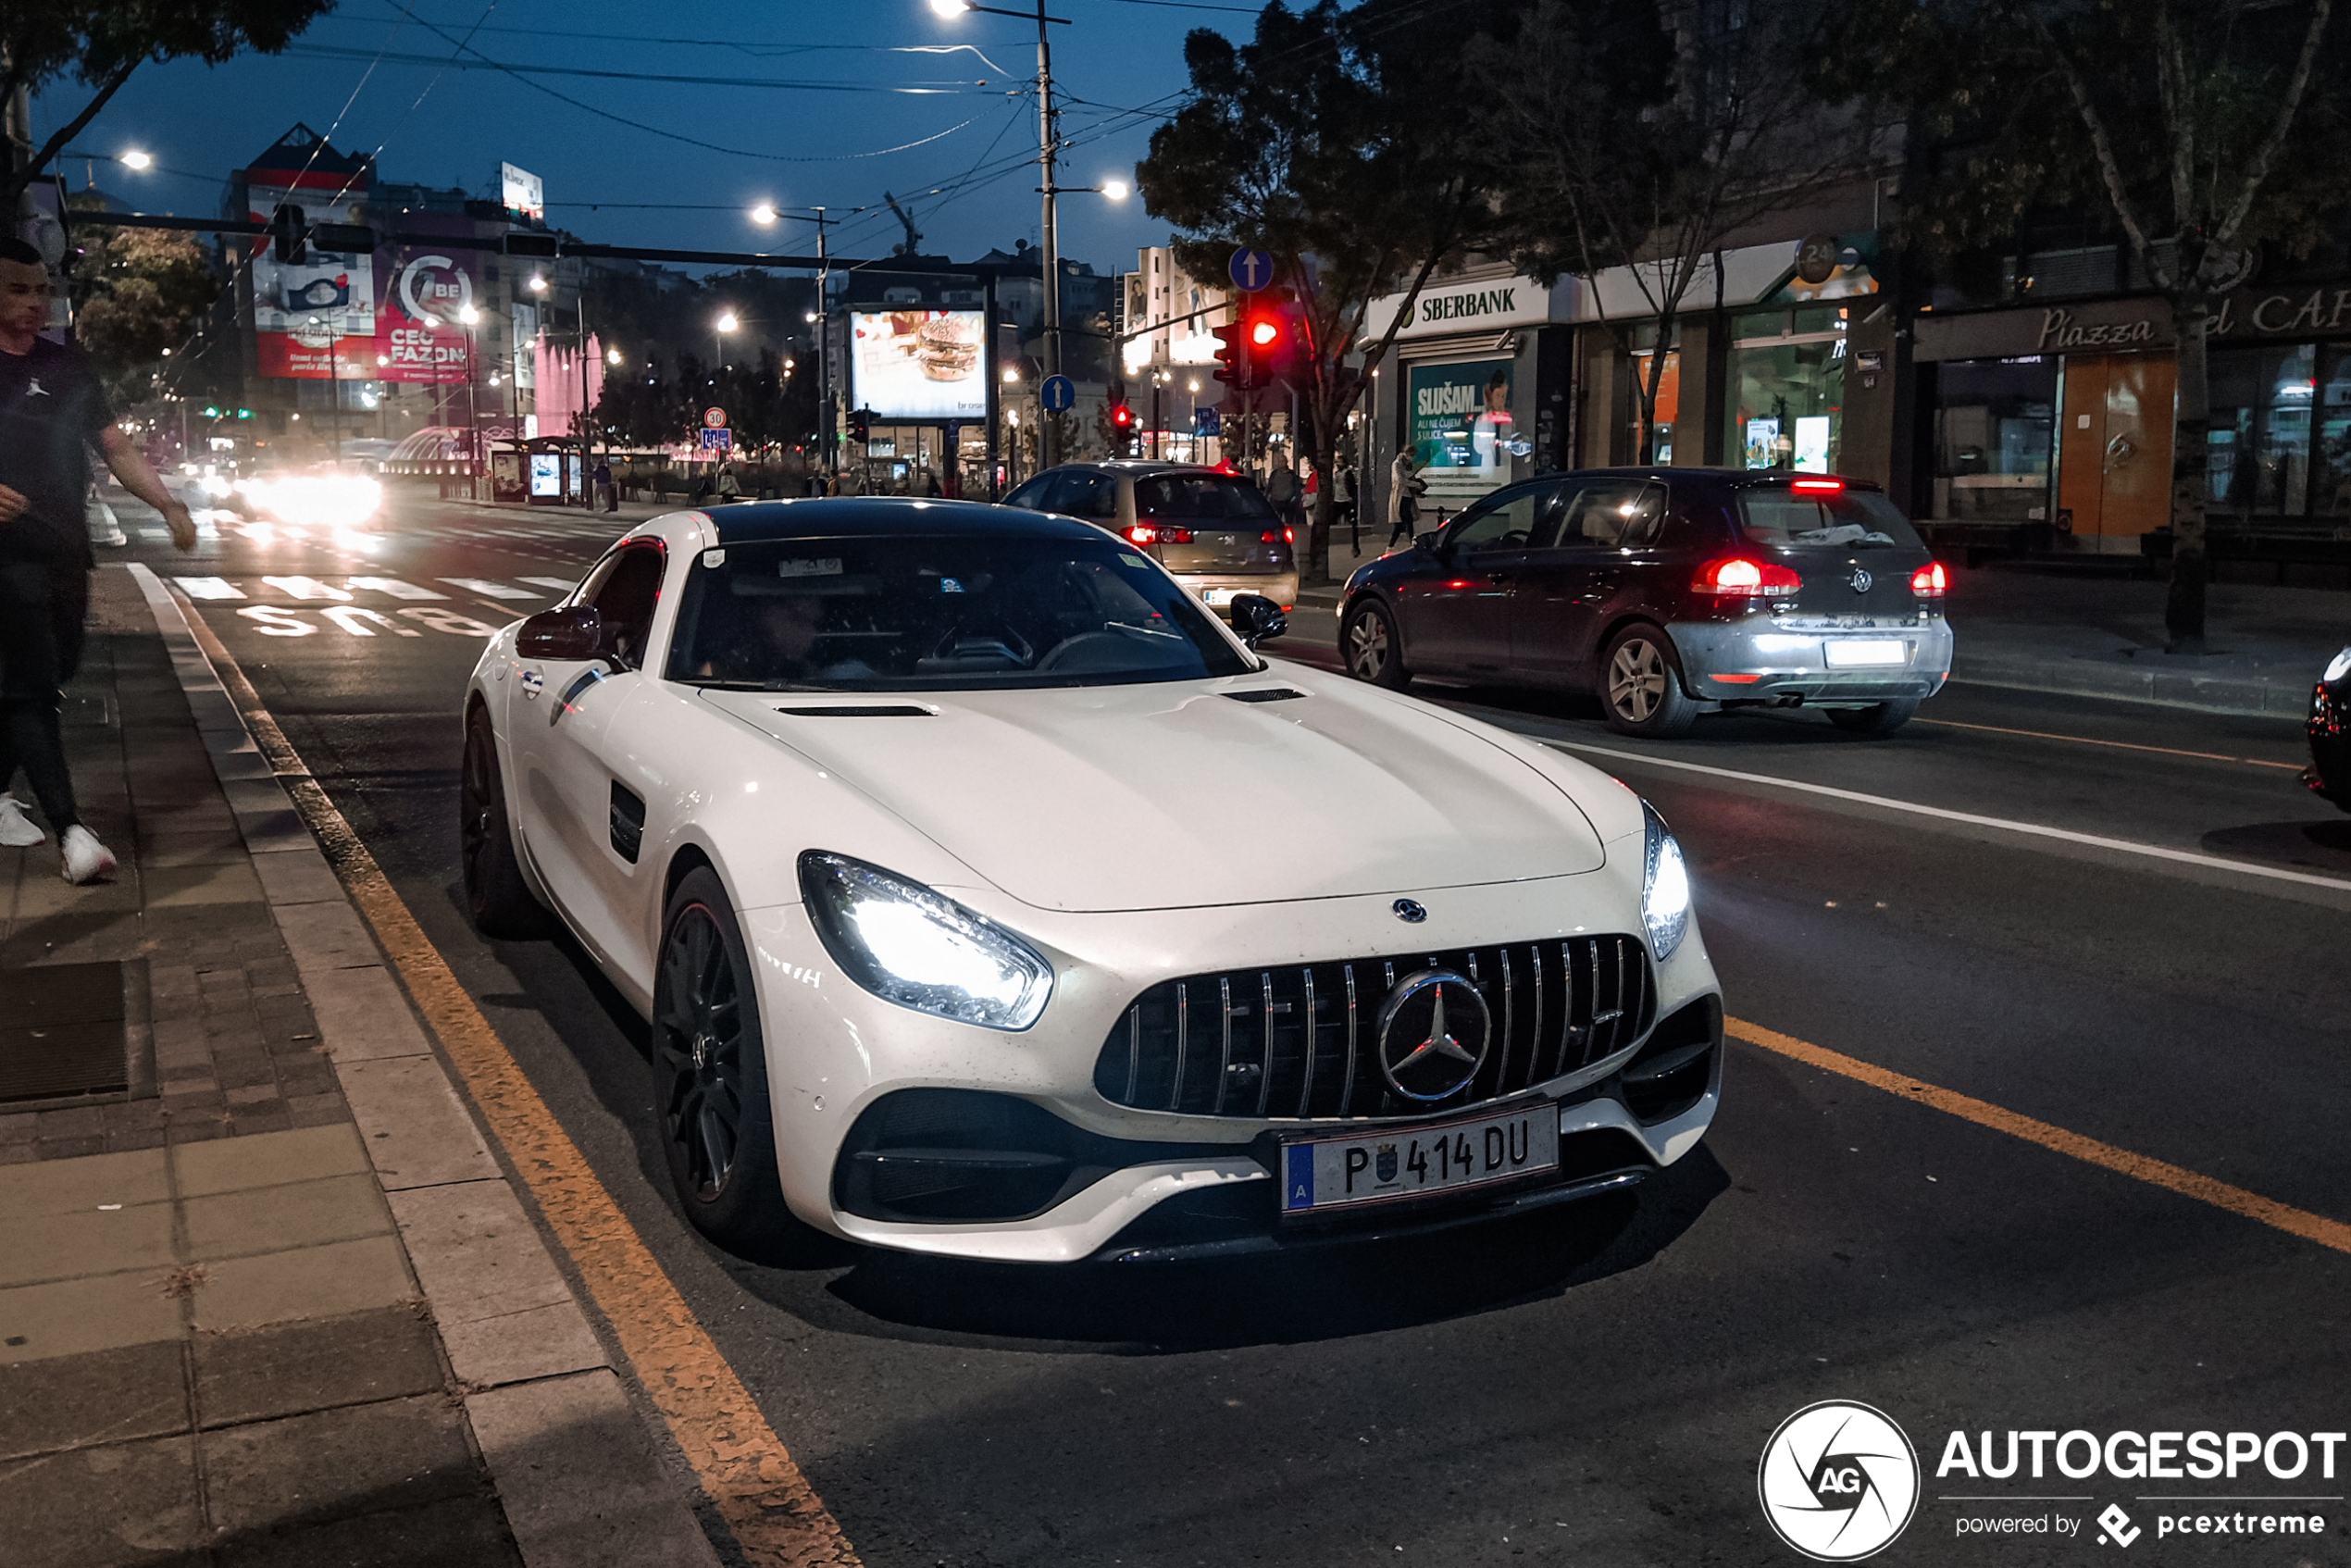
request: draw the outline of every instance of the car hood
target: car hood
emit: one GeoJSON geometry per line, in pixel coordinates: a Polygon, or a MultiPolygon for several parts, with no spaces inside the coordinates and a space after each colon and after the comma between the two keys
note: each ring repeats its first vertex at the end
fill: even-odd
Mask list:
{"type": "MultiPolygon", "coordinates": [[[[757,728],[927,836],[1004,893],[1035,906],[1074,913],[1276,902],[1502,882],[1589,872],[1605,860],[1598,836],[1572,799],[1534,767],[1437,710],[1334,677],[1287,673],[1186,683],[910,695],[705,691],[703,699],[757,728]],[[1305,694],[1280,701],[1238,701],[1232,692],[1279,689],[1305,694]]],[[[816,846],[855,855],[855,844],[816,846]]]]}

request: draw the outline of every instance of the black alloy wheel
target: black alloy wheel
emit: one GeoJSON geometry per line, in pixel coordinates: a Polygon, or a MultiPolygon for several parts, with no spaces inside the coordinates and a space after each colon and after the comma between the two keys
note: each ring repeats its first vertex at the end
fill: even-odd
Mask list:
{"type": "Polygon", "coordinates": [[[478,931],[492,939],[525,940],[548,934],[549,914],[530,891],[522,873],[512,836],[493,730],[486,709],[477,703],[468,713],[460,781],[460,833],[461,874],[467,912],[478,931]]]}
{"type": "Polygon", "coordinates": [[[1354,678],[1390,690],[1402,690],[1412,678],[1402,660],[1401,643],[1392,615],[1376,599],[1365,599],[1349,612],[1340,638],[1340,649],[1349,673],[1354,678]]]}
{"type": "Polygon", "coordinates": [[[1685,692],[1677,657],[1668,636],[1656,627],[1637,623],[1620,631],[1610,643],[1600,662],[1599,685],[1609,727],[1623,733],[1650,738],[1671,738],[1686,733],[1698,715],[1698,703],[1685,692]]]}
{"type": "Polygon", "coordinates": [[[1916,698],[1885,702],[1866,707],[1824,710],[1831,723],[1842,731],[1873,737],[1881,737],[1894,733],[1912,717],[1921,703],[1916,698]]]}
{"type": "Polygon", "coordinates": [[[656,970],[653,1016],[652,1060],[660,1131],[675,1191],[695,1228],[729,1250],[741,1250],[782,1237],[795,1226],[782,1198],[777,1174],[764,1043],[746,949],[718,877],[703,866],[684,877],[669,902],[656,970]]]}

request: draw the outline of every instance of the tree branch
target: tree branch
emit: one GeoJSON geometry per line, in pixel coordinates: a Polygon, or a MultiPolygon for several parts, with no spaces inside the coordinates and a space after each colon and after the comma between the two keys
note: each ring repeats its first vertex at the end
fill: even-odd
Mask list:
{"type": "MultiPolygon", "coordinates": [[[[2169,294],[2180,292],[2171,271],[2160,263],[2132,205],[2109,135],[2075,63],[2055,37],[2045,21],[2036,16],[2034,25],[2065,79],[2091,140],[2102,178],[2117,216],[2152,279],[2169,294]]],[[[2318,0],[2323,7],[2330,0],[2318,0]]]]}
{"type": "Polygon", "coordinates": [[[48,139],[23,168],[9,171],[6,192],[6,206],[12,212],[22,193],[65,145],[89,124],[129,79],[140,62],[135,56],[117,68],[81,113],[48,139]]]}
{"type": "Polygon", "coordinates": [[[2278,119],[2248,168],[2244,185],[2233,206],[2213,236],[2214,243],[2226,248],[2243,225],[2277,155],[2283,148],[2306,92],[2321,39],[2331,15],[2332,0],[2315,0],[2312,19],[2293,77],[2281,102],[2278,119]]]}

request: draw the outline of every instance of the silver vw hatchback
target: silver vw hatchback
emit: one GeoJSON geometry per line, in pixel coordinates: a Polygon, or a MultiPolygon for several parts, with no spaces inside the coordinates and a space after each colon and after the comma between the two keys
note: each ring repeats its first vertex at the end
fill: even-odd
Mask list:
{"type": "Polygon", "coordinates": [[[1207,467],[1147,461],[1113,461],[1063,465],[1041,473],[1006,495],[1005,504],[1076,517],[1120,533],[1227,619],[1238,594],[1257,594],[1275,601],[1286,612],[1295,607],[1299,579],[1290,529],[1249,479],[1207,467]]]}

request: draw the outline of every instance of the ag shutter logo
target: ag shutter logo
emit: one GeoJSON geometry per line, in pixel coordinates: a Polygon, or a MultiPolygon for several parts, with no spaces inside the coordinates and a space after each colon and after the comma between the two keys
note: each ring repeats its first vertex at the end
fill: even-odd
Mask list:
{"type": "Polygon", "coordinates": [[[1914,1514],[1920,1498],[1921,1468],[1915,1450],[1898,1425],[1874,1407],[1833,1400],[1808,1406],[1785,1420],[1765,1446],[1758,1475],[1759,1497],[1768,1522],[1786,1545],[1815,1562],[1855,1562],[1874,1554],[1898,1537],[1914,1514]]]}
{"type": "Polygon", "coordinates": [[[2128,1513],[2123,1511],[2119,1504],[2110,1503],[2098,1516],[2096,1522],[2102,1528],[2100,1542],[2104,1544],[2110,1540],[2114,1545],[2128,1548],[2144,1531],[2133,1524],[2128,1513]]]}

